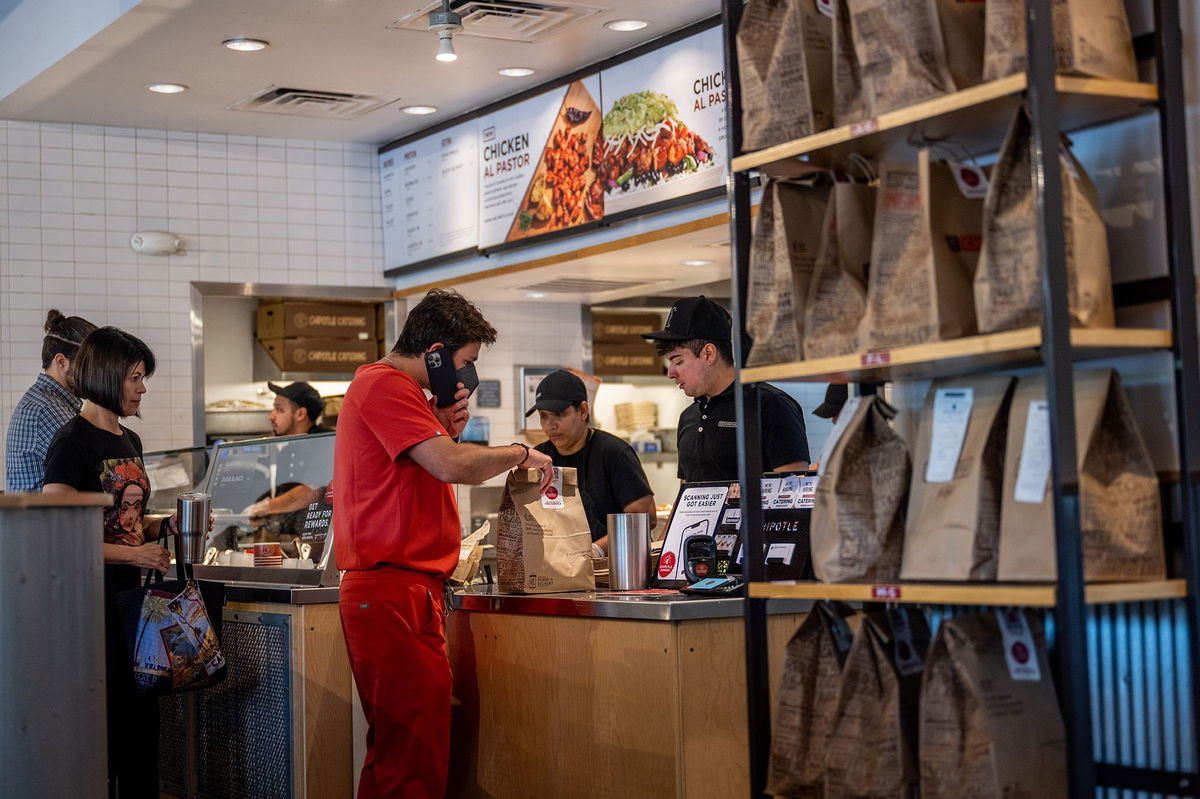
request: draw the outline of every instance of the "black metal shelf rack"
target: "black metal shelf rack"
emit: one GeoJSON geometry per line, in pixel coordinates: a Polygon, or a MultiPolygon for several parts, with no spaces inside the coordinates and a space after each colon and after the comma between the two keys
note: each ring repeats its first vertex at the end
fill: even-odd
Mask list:
{"type": "MultiPolygon", "coordinates": [[[[1041,363],[1046,373],[1051,424],[1053,501],[1056,531],[1057,601],[1052,609],[1057,633],[1055,659],[1067,740],[1070,794],[1073,799],[1095,799],[1098,788],[1130,789],[1179,796],[1200,796],[1200,775],[1181,770],[1138,768],[1097,761],[1089,664],[1074,415],[1073,356],[1069,326],[1061,179],[1058,165],[1059,111],[1050,0],[1026,0],[1029,65],[1025,97],[1034,122],[1032,157],[1043,270],[1042,286],[1044,311],[1040,345],[1041,363]]],[[[1200,403],[1200,361],[1198,357],[1196,299],[1188,176],[1180,12],[1177,0],[1154,0],[1154,11],[1159,123],[1170,295],[1177,445],[1180,470],[1179,500],[1183,542],[1190,696],[1179,698],[1190,705],[1193,718],[1200,706],[1200,403]]],[[[769,667],[767,655],[766,598],[752,595],[745,600],[745,645],[750,758],[751,797],[764,796],[770,744],[769,667]]],[[[751,237],[750,170],[731,170],[728,181],[733,268],[732,283],[735,360],[743,367],[750,342],[744,331],[751,237]]],[[[760,418],[751,385],[740,373],[736,392],[741,495],[759,496],[759,476],[763,471],[760,418]]],[[[730,153],[741,154],[742,136],[735,38],[744,0],[722,0],[729,99],[727,106],[730,153]]],[[[761,516],[757,503],[745,503],[743,526],[747,579],[752,584],[763,580],[761,516]]],[[[1200,762],[1194,731],[1190,763],[1200,762]]],[[[875,386],[863,383],[863,392],[872,392],[875,386]]]]}

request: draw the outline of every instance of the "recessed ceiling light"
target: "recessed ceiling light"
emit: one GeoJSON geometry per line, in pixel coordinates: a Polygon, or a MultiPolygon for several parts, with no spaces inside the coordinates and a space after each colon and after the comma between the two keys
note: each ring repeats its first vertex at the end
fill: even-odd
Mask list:
{"type": "Polygon", "coordinates": [[[432,114],[437,112],[437,107],[426,105],[413,105],[403,107],[399,110],[407,114],[414,115],[425,115],[432,114]]]}
{"type": "Polygon", "coordinates": [[[682,265],[689,266],[706,266],[715,263],[711,260],[695,259],[689,259],[681,262],[682,265]]]}
{"type": "Polygon", "coordinates": [[[242,52],[253,52],[262,50],[268,47],[269,43],[264,40],[249,38],[239,37],[225,40],[222,42],[223,46],[230,50],[242,52]]]}
{"type": "Polygon", "coordinates": [[[533,75],[535,71],[534,69],[522,67],[509,67],[498,70],[500,75],[508,77],[523,77],[533,75]]]}
{"type": "Polygon", "coordinates": [[[542,292],[527,292],[525,295],[526,298],[534,299],[538,299],[545,298],[546,294],[542,292]]]}
{"type": "Polygon", "coordinates": [[[184,92],[189,88],[186,85],[174,83],[153,83],[148,85],[144,88],[152,92],[166,94],[172,94],[184,92]]]}
{"type": "Polygon", "coordinates": [[[643,20],[629,19],[619,19],[605,23],[604,27],[614,31],[625,32],[637,31],[645,28],[649,23],[643,20]]]}

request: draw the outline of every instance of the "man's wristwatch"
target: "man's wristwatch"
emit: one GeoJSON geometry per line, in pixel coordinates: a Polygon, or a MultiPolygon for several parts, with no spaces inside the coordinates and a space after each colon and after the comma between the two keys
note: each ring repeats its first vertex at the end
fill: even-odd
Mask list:
{"type": "Polygon", "coordinates": [[[524,456],[520,462],[516,465],[519,467],[521,463],[525,463],[529,459],[530,449],[526,444],[519,442],[512,442],[511,446],[521,446],[524,451],[524,456]]]}

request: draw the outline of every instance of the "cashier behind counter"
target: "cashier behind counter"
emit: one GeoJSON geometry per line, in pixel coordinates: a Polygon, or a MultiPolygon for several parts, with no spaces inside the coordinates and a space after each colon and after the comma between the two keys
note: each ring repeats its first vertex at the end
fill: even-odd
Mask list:
{"type": "MultiPolygon", "coordinates": [[[[291,513],[307,507],[330,481],[333,463],[327,458],[315,458],[316,448],[286,444],[280,448],[276,470],[276,487],[259,496],[257,501],[245,511],[257,524],[270,517],[291,513]]],[[[325,404],[319,393],[308,382],[298,381],[285,386],[268,382],[268,388],[277,395],[269,417],[273,434],[277,437],[334,432],[318,422],[325,404]]]]}
{"type": "MultiPolygon", "coordinates": [[[[643,335],[668,362],[667,375],[695,402],[681,413],[678,425],[679,478],[685,482],[708,481],[734,481],[738,479],[737,420],[735,409],[735,373],[733,361],[730,314],[723,307],[703,296],[680,299],[673,304],[663,330],[643,335]]],[[[810,457],[802,410],[796,401],[784,392],[768,384],[757,384],[761,413],[763,464],[768,471],[800,471],[807,468],[810,457]]]]}
{"type": "Polygon", "coordinates": [[[534,448],[550,456],[554,466],[576,468],[596,556],[607,552],[607,515],[611,513],[650,513],[653,528],[655,508],[652,492],[637,456],[628,443],[613,435],[589,426],[590,413],[585,385],[578,377],[565,370],[559,370],[546,376],[536,388],[535,403],[525,416],[538,412],[541,425],[549,440],[534,448]]]}

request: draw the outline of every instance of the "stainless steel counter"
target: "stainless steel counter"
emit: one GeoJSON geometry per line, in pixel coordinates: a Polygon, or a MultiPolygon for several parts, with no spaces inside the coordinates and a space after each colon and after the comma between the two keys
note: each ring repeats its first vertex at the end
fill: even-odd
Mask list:
{"type": "MultiPolygon", "coordinates": [[[[669,594],[626,594],[602,592],[583,592],[556,594],[522,595],[500,594],[491,585],[456,590],[451,597],[451,607],[455,610],[474,612],[588,617],[642,620],[673,621],[738,617],[743,614],[743,600],[739,598],[704,598],[688,596],[677,592],[669,594]]],[[[808,612],[814,603],[809,600],[770,600],[767,613],[789,613],[808,612]]]]}
{"type": "Polygon", "coordinates": [[[338,603],[339,588],[335,586],[325,587],[290,586],[286,585],[262,583],[225,583],[225,594],[227,601],[242,602],[268,602],[300,605],[338,603]]]}

